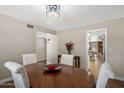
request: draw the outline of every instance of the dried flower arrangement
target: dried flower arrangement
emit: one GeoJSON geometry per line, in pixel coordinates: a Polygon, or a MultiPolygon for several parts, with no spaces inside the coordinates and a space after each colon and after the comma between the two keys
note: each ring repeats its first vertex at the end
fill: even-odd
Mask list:
{"type": "Polygon", "coordinates": [[[66,49],[68,50],[68,54],[71,54],[71,50],[74,48],[74,44],[71,40],[70,42],[65,43],[66,49]]]}

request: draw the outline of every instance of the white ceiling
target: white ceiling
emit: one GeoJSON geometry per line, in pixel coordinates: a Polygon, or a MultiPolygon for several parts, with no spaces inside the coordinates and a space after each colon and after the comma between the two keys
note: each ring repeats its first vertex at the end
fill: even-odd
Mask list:
{"type": "Polygon", "coordinates": [[[0,5],[0,13],[6,14],[7,15],[12,16],[25,21],[45,27],[58,31],[59,31],[71,28],[80,26],[94,23],[111,19],[117,18],[124,17],[124,6],[114,6],[116,5],[110,6],[104,6],[98,5],[100,6],[92,5],[94,6],[74,5],[62,5],[61,8],[61,17],[59,18],[50,18],[46,17],[46,6],[40,5],[42,6],[30,5],[0,5]]]}

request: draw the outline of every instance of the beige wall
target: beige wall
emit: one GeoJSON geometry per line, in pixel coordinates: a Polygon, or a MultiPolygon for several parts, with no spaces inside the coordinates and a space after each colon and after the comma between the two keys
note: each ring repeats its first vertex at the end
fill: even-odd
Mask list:
{"type": "Polygon", "coordinates": [[[36,32],[37,31],[48,32],[46,33],[56,34],[56,32],[49,29],[44,28],[36,25],[34,25],[34,29],[31,29],[27,28],[27,22],[22,21],[11,17],[0,14],[0,80],[6,78],[10,76],[10,73],[8,71],[3,65],[6,61],[14,61],[20,63],[22,63],[22,57],[21,55],[25,53],[33,53],[35,52],[36,32]]]}
{"type": "Polygon", "coordinates": [[[121,77],[123,77],[124,79],[124,18],[119,18],[121,19],[116,19],[108,21],[92,24],[76,28],[66,30],[62,31],[61,31],[57,33],[59,38],[59,54],[63,53],[67,53],[67,51],[64,44],[65,44],[66,41],[73,41],[75,43],[74,47],[74,51],[73,49],[72,54],[77,55],[79,55],[81,58],[81,67],[86,68],[86,31],[91,30],[105,28],[107,28],[108,38],[108,60],[112,65],[116,74],[116,76],[121,77]]]}

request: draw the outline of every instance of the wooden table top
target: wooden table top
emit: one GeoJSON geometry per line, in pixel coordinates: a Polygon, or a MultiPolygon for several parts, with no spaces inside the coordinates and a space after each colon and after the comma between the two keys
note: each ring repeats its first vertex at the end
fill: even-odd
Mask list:
{"type": "Polygon", "coordinates": [[[122,81],[115,79],[109,79],[107,84],[107,88],[124,88],[124,81],[122,81]]]}
{"type": "Polygon", "coordinates": [[[93,76],[89,75],[88,75],[87,71],[84,70],[79,68],[75,68],[70,66],[65,65],[61,65],[62,68],[61,71],[55,72],[56,73],[51,73],[45,72],[44,68],[43,70],[44,65],[40,63],[36,63],[34,64],[33,64],[25,66],[26,68],[26,69],[30,83],[31,87],[34,88],[87,88],[94,87],[94,80],[93,76]]]}

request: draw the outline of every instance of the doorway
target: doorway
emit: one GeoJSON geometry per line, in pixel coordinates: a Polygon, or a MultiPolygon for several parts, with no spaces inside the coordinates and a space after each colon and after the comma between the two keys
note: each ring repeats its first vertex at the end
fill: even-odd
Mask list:
{"type": "Polygon", "coordinates": [[[98,29],[94,30],[91,30],[86,32],[86,38],[87,36],[86,45],[86,50],[87,68],[88,72],[94,76],[95,77],[95,81],[97,81],[98,76],[100,68],[102,64],[102,63],[107,62],[107,30],[105,29],[98,29]]]}
{"type": "Polygon", "coordinates": [[[39,62],[45,62],[47,64],[53,64],[57,63],[57,59],[58,49],[58,40],[57,35],[56,35],[45,33],[38,31],[36,33],[36,50],[37,58],[39,62]]]}

